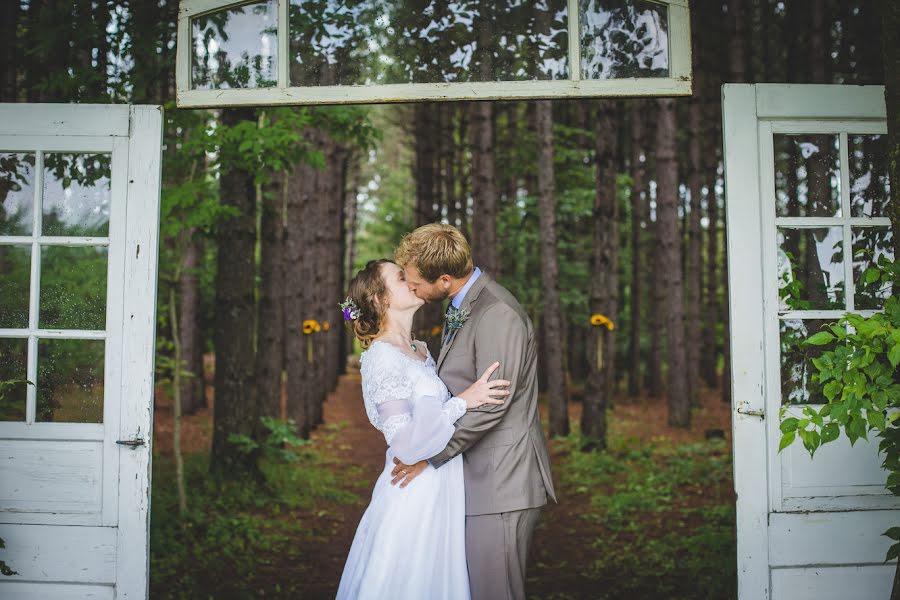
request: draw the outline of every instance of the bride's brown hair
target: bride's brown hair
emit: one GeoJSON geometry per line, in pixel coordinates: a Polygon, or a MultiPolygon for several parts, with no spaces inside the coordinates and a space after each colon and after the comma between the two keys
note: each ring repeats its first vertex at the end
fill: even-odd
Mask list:
{"type": "Polygon", "coordinates": [[[370,260],[354,277],[351,281],[348,288],[348,296],[357,305],[359,312],[359,317],[352,321],[354,335],[359,341],[363,349],[367,349],[377,335],[381,332],[389,296],[389,291],[385,285],[382,275],[382,266],[387,263],[396,264],[393,260],[386,259],[370,260]]]}

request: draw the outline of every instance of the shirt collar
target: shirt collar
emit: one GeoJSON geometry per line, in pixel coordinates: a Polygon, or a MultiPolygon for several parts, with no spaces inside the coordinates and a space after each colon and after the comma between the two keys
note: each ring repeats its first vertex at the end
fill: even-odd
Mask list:
{"type": "Polygon", "coordinates": [[[454,297],[451,302],[451,305],[455,308],[460,308],[467,293],[472,286],[481,274],[481,270],[476,266],[472,274],[467,282],[461,290],[454,297]]]}

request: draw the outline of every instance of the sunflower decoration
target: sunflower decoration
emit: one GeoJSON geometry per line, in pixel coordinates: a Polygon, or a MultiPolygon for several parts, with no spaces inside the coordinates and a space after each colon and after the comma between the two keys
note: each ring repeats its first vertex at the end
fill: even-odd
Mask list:
{"type": "Polygon", "coordinates": [[[330,323],[327,321],[326,321],[322,323],[322,330],[327,332],[330,328],[330,323]]]}
{"type": "Polygon", "coordinates": [[[302,330],[303,334],[307,336],[307,356],[309,364],[313,362],[313,339],[312,334],[315,333],[320,332],[322,329],[321,325],[313,319],[303,321],[302,330]]]}
{"type": "Polygon", "coordinates": [[[442,330],[441,326],[433,326],[430,333],[431,337],[436,337],[441,334],[442,330]]]}
{"type": "MultiPolygon", "coordinates": [[[[614,328],[614,323],[609,318],[602,314],[596,313],[591,316],[590,321],[591,325],[597,327],[601,327],[605,326],[611,332],[614,328]]],[[[601,370],[603,365],[603,335],[597,335],[597,371],[601,370]]]]}

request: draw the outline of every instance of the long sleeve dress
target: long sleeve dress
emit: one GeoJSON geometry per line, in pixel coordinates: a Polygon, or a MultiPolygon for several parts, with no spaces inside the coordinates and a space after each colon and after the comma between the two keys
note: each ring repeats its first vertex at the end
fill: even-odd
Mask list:
{"type": "Polygon", "coordinates": [[[363,396],[368,419],[383,434],[388,444],[384,468],[375,485],[371,501],[358,526],[344,569],[337,595],[338,600],[396,600],[468,600],[470,596],[465,551],[465,501],[462,456],[457,456],[439,469],[430,466],[404,489],[390,484],[394,456],[407,465],[433,456],[443,449],[453,434],[455,421],[466,412],[465,400],[451,395],[437,374],[434,360],[429,353],[425,361],[414,359],[391,344],[375,341],[361,356],[363,396]]]}

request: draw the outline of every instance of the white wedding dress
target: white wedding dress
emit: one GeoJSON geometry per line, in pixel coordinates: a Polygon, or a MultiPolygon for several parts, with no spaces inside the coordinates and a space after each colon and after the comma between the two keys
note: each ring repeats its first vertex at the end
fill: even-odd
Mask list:
{"type": "Polygon", "coordinates": [[[433,456],[443,449],[454,432],[454,422],[466,412],[465,400],[452,396],[437,374],[434,360],[429,352],[425,361],[412,358],[393,345],[376,340],[361,356],[362,387],[366,411],[370,422],[383,433],[388,444],[384,468],[375,485],[371,501],[358,526],[344,569],[337,594],[338,600],[468,600],[470,596],[465,551],[465,502],[462,455],[456,456],[438,469],[430,466],[404,489],[390,484],[394,457],[409,465],[433,456]]]}

